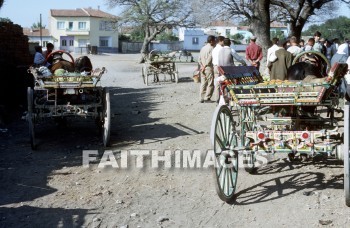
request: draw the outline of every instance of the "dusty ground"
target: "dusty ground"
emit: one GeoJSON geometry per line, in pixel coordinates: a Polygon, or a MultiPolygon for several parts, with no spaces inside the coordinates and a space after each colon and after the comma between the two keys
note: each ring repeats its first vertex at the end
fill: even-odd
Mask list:
{"type": "MultiPolygon", "coordinates": [[[[0,133],[0,227],[207,227],[314,227],[323,226],[350,227],[350,209],[345,206],[343,184],[343,167],[341,163],[333,161],[315,164],[309,163],[289,163],[284,156],[274,158],[271,163],[260,169],[256,175],[247,174],[244,170],[239,170],[237,200],[233,205],[223,203],[216,194],[212,170],[205,168],[183,169],[161,167],[157,169],[150,166],[150,156],[145,158],[146,168],[140,169],[135,167],[132,156],[128,169],[113,168],[99,169],[95,163],[88,168],[82,166],[82,150],[99,150],[100,157],[105,152],[93,121],[71,120],[67,128],[58,128],[51,122],[40,124],[37,130],[39,149],[35,151],[30,150],[26,121],[20,121],[10,124],[8,133],[0,133]]],[[[180,79],[178,84],[164,82],[146,87],[141,80],[141,66],[136,63],[139,55],[120,55],[91,56],[95,68],[105,66],[108,70],[102,81],[103,86],[110,86],[113,118],[110,150],[116,155],[119,164],[120,150],[169,150],[174,154],[176,150],[200,150],[203,154],[211,148],[209,136],[212,115],[216,104],[199,104],[198,99],[199,84],[194,83],[191,78],[195,65],[190,63],[179,64],[180,79]]]]}

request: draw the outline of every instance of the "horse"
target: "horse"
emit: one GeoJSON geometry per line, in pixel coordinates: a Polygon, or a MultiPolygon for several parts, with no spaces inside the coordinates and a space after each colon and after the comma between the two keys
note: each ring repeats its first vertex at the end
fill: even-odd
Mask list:
{"type": "Polygon", "coordinates": [[[300,57],[300,61],[294,64],[288,68],[287,73],[287,80],[302,80],[306,78],[307,76],[312,75],[317,77],[315,78],[322,78],[326,76],[326,71],[325,73],[324,65],[322,61],[323,59],[316,55],[312,54],[307,54],[301,58],[300,57]]]}
{"type": "Polygon", "coordinates": [[[78,58],[75,61],[75,71],[78,72],[83,72],[83,71],[87,72],[91,72],[93,68],[92,65],[91,60],[86,56],[82,56],[78,58]]]}

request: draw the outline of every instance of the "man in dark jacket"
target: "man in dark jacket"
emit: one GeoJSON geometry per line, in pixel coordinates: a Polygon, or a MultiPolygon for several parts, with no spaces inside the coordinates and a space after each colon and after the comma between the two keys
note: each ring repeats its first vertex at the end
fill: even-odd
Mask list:
{"type": "Polygon", "coordinates": [[[277,80],[275,79],[282,80],[286,80],[287,78],[287,69],[292,65],[293,55],[284,48],[284,42],[280,40],[278,43],[279,49],[275,51],[276,52],[270,56],[269,63],[270,61],[269,68],[271,69],[270,74],[270,79],[273,80],[277,80]]]}

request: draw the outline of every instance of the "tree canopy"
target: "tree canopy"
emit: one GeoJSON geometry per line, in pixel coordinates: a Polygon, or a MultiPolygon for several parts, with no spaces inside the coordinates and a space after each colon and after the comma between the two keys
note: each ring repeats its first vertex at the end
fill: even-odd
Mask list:
{"type": "Polygon", "coordinates": [[[32,29],[36,29],[45,28],[46,26],[47,25],[43,25],[39,22],[35,23],[33,23],[31,27],[32,29]]]}
{"type": "Polygon", "coordinates": [[[332,19],[327,20],[326,22],[319,25],[311,25],[307,30],[302,33],[302,35],[307,36],[313,36],[314,32],[317,31],[321,32],[322,36],[322,37],[326,38],[330,40],[336,38],[337,38],[342,41],[346,38],[350,38],[350,18],[348,18],[344,16],[340,16],[340,17],[332,19]]]}
{"type": "Polygon", "coordinates": [[[192,15],[193,10],[190,1],[184,0],[106,0],[110,7],[122,7],[123,11],[120,16],[121,20],[120,23],[139,27],[143,33],[144,37],[142,49],[141,50],[142,58],[141,62],[143,61],[144,57],[148,52],[148,47],[151,41],[155,39],[157,35],[168,29],[178,26],[194,26],[192,15]]]}

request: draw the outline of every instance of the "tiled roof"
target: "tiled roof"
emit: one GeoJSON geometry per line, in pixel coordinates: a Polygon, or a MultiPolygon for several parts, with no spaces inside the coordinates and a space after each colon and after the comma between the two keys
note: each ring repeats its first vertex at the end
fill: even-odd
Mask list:
{"type": "MultiPolygon", "coordinates": [[[[35,36],[39,37],[40,35],[40,31],[39,29],[23,28],[23,34],[27,36],[31,36],[34,37],[32,36],[36,37],[35,36]]],[[[42,36],[50,36],[50,33],[48,29],[42,29],[42,36]]]]}
{"type": "Polygon", "coordinates": [[[74,10],[66,9],[51,9],[50,12],[52,17],[89,17],[106,18],[110,18],[117,19],[117,17],[116,16],[102,11],[97,9],[87,8],[78,8],[74,10]]]}

